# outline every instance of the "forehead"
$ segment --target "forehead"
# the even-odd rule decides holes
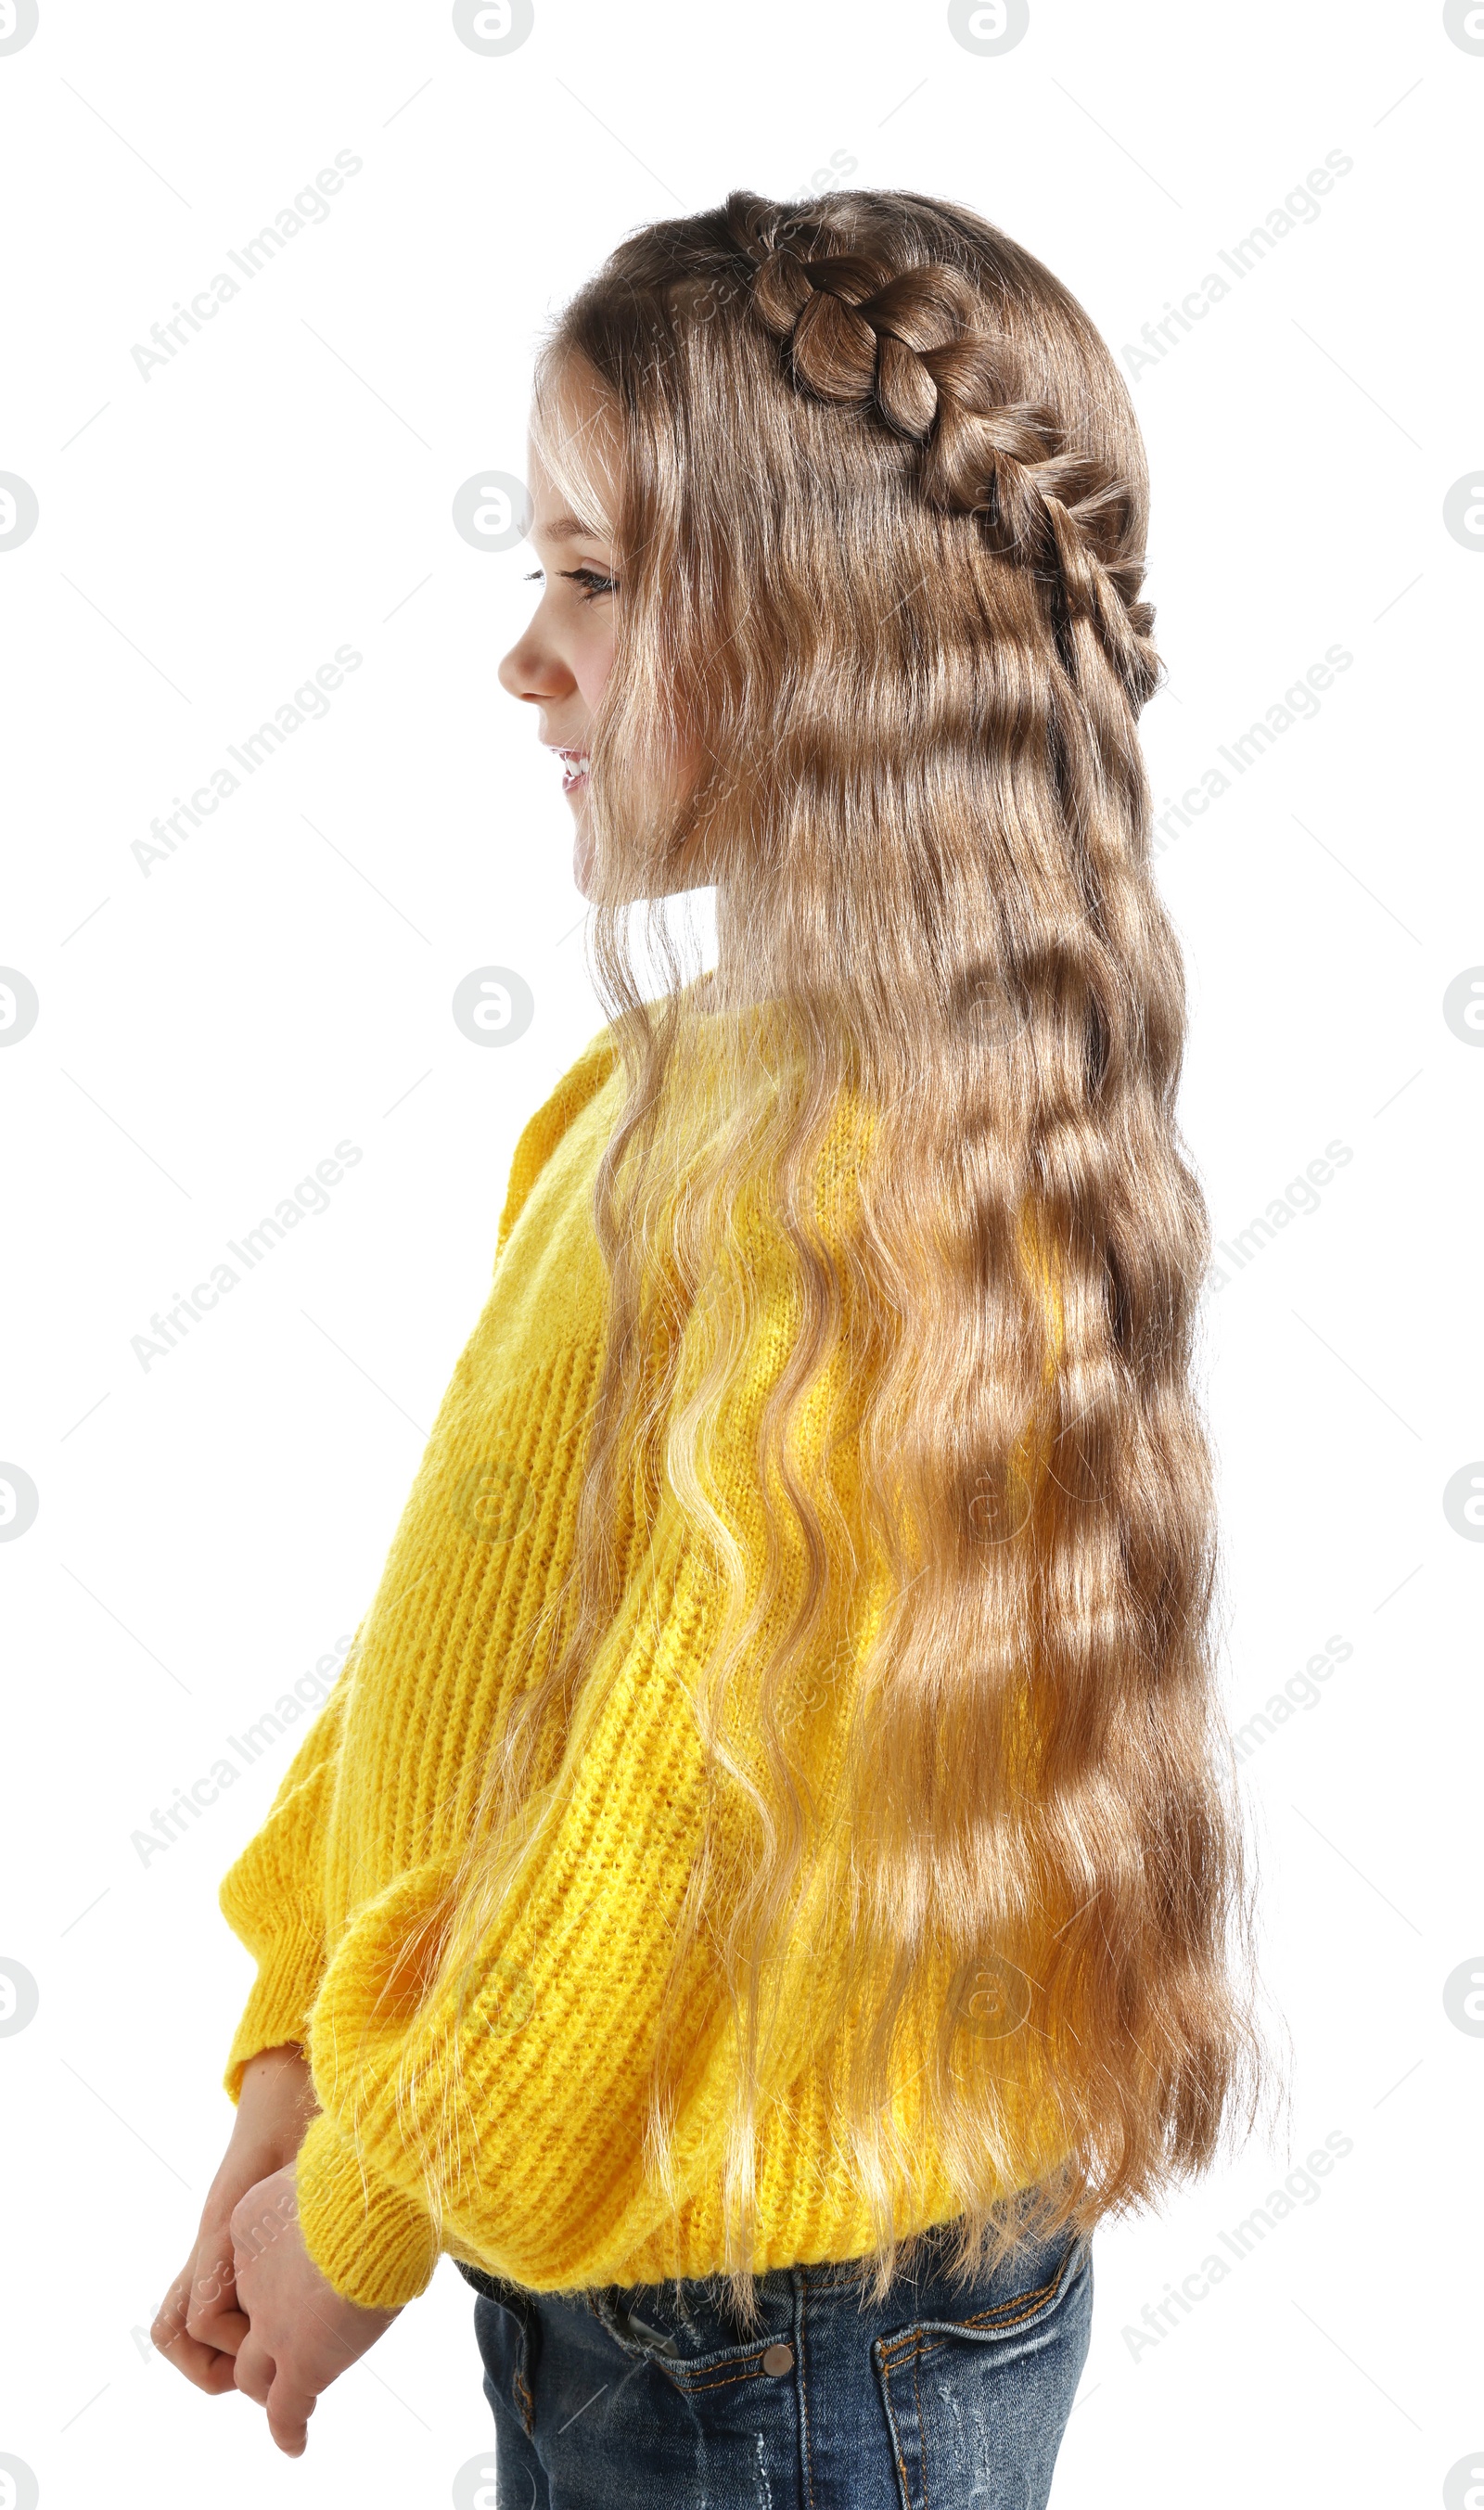
[[[544,482],[547,493],[543,496],[533,471],[532,487],[534,512],[532,529],[551,542],[562,544],[587,540],[597,541],[606,537],[599,528],[584,521],[570,513],[561,491],[551,481]]]
[[[613,399],[581,360],[571,359],[539,378],[530,415],[529,479],[537,526],[551,539],[607,539],[613,530],[619,473],[619,418]]]
[[[539,440],[533,431],[529,451],[528,479],[532,502],[531,533],[555,546],[584,542],[606,545],[608,534],[602,515],[595,485],[589,485],[585,466],[573,466],[571,445],[558,440],[553,446],[549,437]]]

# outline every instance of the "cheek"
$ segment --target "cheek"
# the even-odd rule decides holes
[[[581,694],[590,710],[595,708],[611,669],[614,656],[614,634],[611,623],[594,623],[592,629],[583,635],[579,651],[573,658],[574,676]]]

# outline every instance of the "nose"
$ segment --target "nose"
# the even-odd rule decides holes
[[[577,682],[541,632],[534,619],[498,666],[498,676],[501,686],[514,697],[526,703],[549,704],[572,694]]]

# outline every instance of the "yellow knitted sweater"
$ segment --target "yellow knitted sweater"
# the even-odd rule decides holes
[[[337,2291],[367,2307],[404,2303],[427,2285],[441,2248],[537,2290],[710,2275],[724,2266],[717,2131],[729,2109],[733,2033],[702,1946],[680,2024],[696,2051],[676,2138],[681,2201],[666,2203],[642,2167],[644,2094],[672,1932],[705,1810],[702,1745],[684,1692],[685,1669],[716,1605],[671,1497],[630,1550],[622,1607],[606,1642],[618,1671],[596,1722],[574,1720],[552,1816],[461,1998],[420,2003],[388,1993],[400,1947],[437,1906],[469,1829],[488,1748],[507,1712],[506,1663],[514,1640],[552,1600],[570,1559],[588,1416],[602,1350],[607,1285],[591,1211],[595,1169],[619,1110],[623,1074],[606,1030],[591,1042],[524,1129],[514,1158],[489,1298],[454,1372],[357,1645],[285,1776],[267,1819],[221,1882],[220,1907],[259,1965],[223,2077],[235,2103],[248,2059],[281,2042],[306,2047],[320,2103],[296,2165],[300,2220],[308,2252]],[[794,2068],[758,2133],[756,2269],[859,2256],[873,2244],[867,2211],[830,2134],[831,2051],[809,2045],[810,1970],[800,1969]],[[751,1488],[751,1426],[788,1353],[786,1275],[762,1243],[758,1333],[738,1423],[721,1447],[737,1520],[762,1534],[762,1491]],[[418,2155],[433,2136],[439,2082],[473,2122],[475,2167],[438,2233],[426,2206]],[[952,2188],[930,2149],[897,2222],[902,2235],[954,2214]],[[901,2120],[913,2129],[910,2080],[937,2015],[929,1982],[902,2042]],[[399,2111],[394,2078],[409,2054],[431,2108]],[[858,1151],[843,1115],[825,1152],[843,1177]],[[825,1719],[815,1767],[827,1793],[841,1721]],[[859,1653],[872,1615],[869,1597],[852,1607],[843,1654]],[[833,1677],[843,1657],[839,1624],[818,1639]],[[1055,2155],[1027,2138],[1024,2182]]]

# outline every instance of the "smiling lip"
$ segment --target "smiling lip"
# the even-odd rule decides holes
[[[571,792],[578,784],[586,782],[590,755],[586,750],[552,744],[563,769],[563,793]]]

